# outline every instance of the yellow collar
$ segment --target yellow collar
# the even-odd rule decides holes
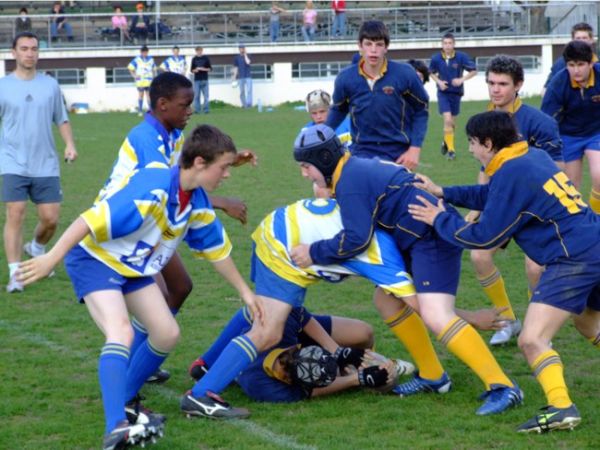
[[[274,366],[275,362],[280,355],[292,347],[288,347],[286,348],[276,348],[269,352],[263,361],[263,369],[268,376],[283,382],[287,384],[290,384],[288,380],[282,377],[274,370]]]
[[[367,79],[378,79],[382,77],[387,71],[388,61],[387,63],[387,58],[384,58],[384,60],[379,74],[377,78],[372,77],[364,71],[363,67],[366,62],[362,56],[361,55],[361,59],[358,64],[359,74],[362,76]]]
[[[594,67],[592,66],[588,80],[584,88],[589,88],[594,86],[595,82],[595,78]],[[572,79],[570,79],[571,87],[575,89],[581,89],[582,87],[576,82]]]
[[[442,49],[441,53],[444,60],[448,60],[454,58],[456,55],[456,50],[453,51],[450,56],[446,56],[445,52]]]
[[[528,145],[526,141],[519,141],[509,146],[504,148],[497,152],[485,169],[485,174],[491,177],[502,167],[502,165],[508,161],[524,155],[528,152]]]
[[[337,166],[336,167],[332,176],[331,189],[332,197],[335,197],[335,191],[337,183],[339,180],[342,171],[344,166],[347,162],[351,155],[349,152],[346,152],[338,162]]]
[[[507,111],[510,114],[515,114],[522,105],[522,101],[518,95],[509,107]],[[493,104],[494,103],[490,102],[487,107],[487,111],[493,111],[497,109]]]

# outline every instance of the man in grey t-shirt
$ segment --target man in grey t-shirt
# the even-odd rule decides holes
[[[14,277],[22,256],[23,226],[28,198],[36,204],[38,219],[32,240],[23,247],[30,256],[37,256],[45,253],[45,246],[53,236],[57,226],[62,198],[59,174],[59,164],[52,132],[52,123],[56,124],[65,143],[64,158],[68,163],[78,158],[70,125],[58,83],[51,77],[37,73],[36,69],[39,53],[37,36],[29,31],[17,35],[13,41],[12,54],[16,61],[16,68],[14,72],[0,79],[0,172],[2,179],[2,200],[6,205],[6,221],[4,229],[4,246],[9,269],[9,282],[6,288],[8,292],[20,292],[24,288]]]

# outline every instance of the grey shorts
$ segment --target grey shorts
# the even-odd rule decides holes
[[[2,177],[2,202],[21,202],[30,199],[34,204],[49,203],[60,203],[63,198],[59,177],[28,177],[12,174],[4,174]]]

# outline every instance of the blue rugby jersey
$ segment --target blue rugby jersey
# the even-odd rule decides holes
[[[437,85],[438,93],[464,95],[464,83],[459,86],[453,86],[451,82],[453,78],[461,78],[464,71],[472,72],[476,70],[476,63],[466,53],[459,51],[455,51],[453,55],[449,58],[446,57],[443,51],[434,54],[431,59],[429,69],[433,73],[440,79],[447,82],[447,90],[441,91]]]
[[[508,238],[513,237],[515,241],[532,260],[543,266],[565,257],[577,260],[600,259],[600,218],[581,200],[581,196],[566,176],[544,152],[529,151],[526,141],[521,141],[499,151],[486,168],[486,174],[491,177],[488,185],[444,187],[444,200],[455,205],[482,211],[479,221],[475,223],[468,223],[461,217],[445,212],[437,215],[434,226],[439,235],[452,244],[473,249],[496,247]]]
[[[138,55],[131,61],[127,67],[127,69],[134,72],[136,85],[139,88],[148,88],[150,85],[155,75],[156,67],[154,60],[151,56],[144,58],[140,55]]]
[[[414,175],[400,165],[377,159],[366,159],[345,155],[339,162],[333,175],[333,191],[340,208],[343,229],[333,237],[313,243],[310,248],[310,255],[315,264],[334,264],[367,250],[376,227],[386,230],[391,234],[397,247],[402,251],[407,250],[416,240],[427,237],[432,231],[430,226],[412,219],[407,210],[408,204],[413,203],[415,194],[429,198],[433,198],[427,193],[413,186]]]
[[[181,211],[178,193],[180,185],[179,177],[180,169],[177,165],[169,170],[161,169],[141,169],[128,179],[126,184],[112,195],[96,203],[81,215],[91,230],[91,234],[79,243],[89,254],[122,275],[129,277],[137,277],[153,275],[161,271],[171,257],[182,240],[187,243],[195,257],[215,261],[225,259],[231,252],[231,243],[221,223],[217,217],[204,190],[200,188],[195,189],[187,206]]]
[[[566,63],[565,58],[561,56],[552,64],[551,70],[544,85],[546,89],[550,82],[553,77],[562,70],[566,68]],[[592,62],[597,63],[599,59],[595,53],[592,58]]]
[[[142,168],[169,168],[177,164],[183,147],[184,137],[182,130],[174,129],[170,134],[163,126],[151,113],[147,113],[142,122],[131,130],[120,147],[117,158],[112,168],[111,173],[98,195],[97,200],[105,197],[121,187],[135,171]]]
[[[554,161],[563,161],[562,149],[563,145],[559,132],[557,122],[551,117],[536,108],[522,103],[521,99],[517,97],[508,111],[513,116],[518,128],[520,138],[528,142],[529,146],[543,150],[548,153]],[[490,103],[488,106],[489,111],[494,110],[494,105]]]
[[[336,78],[333,96],[333,103],[330,109],[327,124],[335,130],[349,113],[353,135],[353,144],[363,146],[385,154],[394,154],[399,145],[421,147],[427,130],[429,98],[416,72],[410,65],[386,60],[382,68],[381,77],[374,82],[373,88],[369,87],[368,77],[362,69],[361,64],[353,65],[340,72]]]
[[[179,55],[177,56],[171,55],[164,60],[161,64],[160,67],[163,71],[167,71],[177,73],[182,75],[186,75],[186,60],[184,56]]]
[[[557,120],[560,133],[568,136],[583,137],[591,136],[600,133],[600,65],[594,63],[587,85],[582,88],[571,80],[567,68],[560,71],[550,82],[542,101],[541,110]]]

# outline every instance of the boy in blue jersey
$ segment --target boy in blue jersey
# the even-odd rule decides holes
[[[212,126],[203,125],[196,128],[183,148],[180,164],[168,170],[160,168],[141,169],[127,179],[122,188],[97,202],[70,225],[52,249],[46,255],[27,261],[20,266],[20,280],[27,285],[46,275],[64,258],[67,270],[78,298],[84,301],[91,316],[105,336],[106,341],[101,353],[98,370],[105,412],[106,425],[103,448],[110,449],[141,443],[148,434],[159,433],[165,417],[143,410],[126,410],[126,401],[136,396],[147,377],[156,371],[178,340],[179,328],[152,276],[158,273],[170,259],[181,241],[185,241],[197,258],[209,259],[218,273],[234,287],[259,321],[263,316],[262,308],[240,275],[230,255],[231,244],[220,222],[212,209],[206,192],[215,190],[222,180],[228,178],[230,168],[235,160],[236,149],[231,138]],[[148,330],[148,340],[129,356],[133,333],[129,318],[129,312]]]
[[[325,123],[327,120],[331,103],[331,97],[325,90],[317,89],[308,94],[305,101],[307,111],[311,117],[311,121],[306,124],[302,129],[303,130],[311,126]],[[336,134],[344,146],[350,150],[352,143],[351,126],[349,116],[346,116],[346,118],[336,129]]]
[[[542,111],[556,119],[563,142],[563,154],[565,162],[565,172],[574,185],[576,189],[580,189],[583,166],[583,155],[587,157],[590,170],[592,188],[590,193],[589,204],[593,211],[600,214],[600,66],[593,63],[593,49],[587,44],[580,41],[572,41],[565,48],[563,55],[567,66],[552,79],[544,96],[541,107]]]
[[[542,432],[575,427],[581,420],[579,413],[569,396],[563,373],[563,364],[558,353],[550,346],[551,339],[571,316],[576,327],[593,345],[598,346],[600,341],[600,218],[581,200],[581,196],[566,176],[545,153],[529,149],[526,141],[521,141],[514,123],[508,113],[493,111],[472,116],[466,127],[471,152],[484,166],[491,180],[487,185],[439,187],[423,176],[421,186],[440,199],[432,202],[422,197],[408,207],[413,218],[432,226],[441,237],[448,242],[465,248],[491,248],[512,237],[530,258],[545,268],[529,304],[519,339],[519,344],[536,378],[543,388],[549,405],[542,412],[519,427],[518,432]],[[461,217],[445,209],[444,200],[449,203],[483,211],[478,223],[467,223]]]
[[[302,175],[322,187],[330,187],[339,205],[343,229],[333,237],[294,247],[291,253],[294,262],[302,268],[314,264],[332,264],[344,261],[365,250],[369,245],[376,229],[388,230],[401,253],[414,280],[419,311],[423,320],[443,344],[478,375],[485,387],[485,402],[476,412],[480,415],[496,414],[522,402],[522,392],[504,373],[476,330],[456,314],[454,307],[460,272],[461,249],[443,241],[432,228],[412,219],[408,213],[407,207],[417,195],[428,195],[413,186],[414,175],[401,166],[386,161],[353,157],[341,151],[339,142],[328,127],[316,126],[298,136],[295,145],[294,157],[300,164]],[[440,370],[436,376],[419,374],[410,382],[398,386],[396,392],[403,396],[426,392],[437,392],[448,380],[446,373]]]
[[[572,26],[571,33],[572,41],[581,41],[587,43],[594,50],[594,35],[593,28],[588,23],[582,22]],[[564,57],[561,55],[553,64],[542,91],[542,98],[551,80],[557,73],[566,68],[566,63]],[[594,53],[592,61],[594,62],[598,62],[598,56]]]
[[[138,93],[138,115],[142,117],[143,109],[144,95],[146,97],[149,108],[150,106],[149,91],[151,83],[156,74],[156,65],[153,58],[149,54],[149,48],[145,45],[140,48],[140,55],[131,60],[127,68],[131,74],[135,82]]]
[[[180,55],[180,50],[178,46],[174,46],[172,50],[172,54],[163,61],[159,67],[160,71],[167,71],[177,73],[181,75],[186,75],[186,62],[185,57]]]
[[[512,115],[519,132],[520,139],[527,141],[530,147],[545,151],[560,167],[564,166],[562,154],[562,145],[556,121],[536,108],[522,103],[518,94],[524,82],[524,71],[522,65],[512,57],[501,55],[490,60],[486,69],[486,80],[490,102],[487,110],[505,111]],[[477,249],[471,251],[471,258],[479,281],[485,293],[497,308],[505,308],[504,316],[507,320],[505,327],[494,334],[490,341],[491,345],[505,344],[512,338],[517,336],[521,328],[521,322],[516,318],[506,291],[503,278],[493,261],[493,257],[498,250],[508,244],[508,240],[505,244],[489,250]],[[540,278],[543,268],[526,256],[525,263],[530,293]],[[483,168],[478,174],[478,184],[486,184],[490,181]],[[477,221],[480,211],[470,211],[466,218],[468,222]]]
[[[455,50],[455,39],[452,33],[446,33],[442,38],[442,51],[435,54],[431,57],[429,69],[431,77],[437,85],[438,110],[443,117],[443,133],[444,137],[441,149],[443,155],[447,155],[448,160],[454,160],[456,155],[454,139],[455,135],[456,118],[460,112],[460,104],[461,98],[464,94],[464,82],[474,77],[477,73],[475,62],[466,53]]]
[[[414,169],[418,165],[421,149],[427,128],[429,99],[422,83],[412,67],[407,64],[390,61],[385,57],[390,42],[389,33],[385,25],[379,21],[368,21],[363,23],[360,30],[358,43],[362,56],[359,62],[341,71],[336,78],[333,95],[333,102],[326,124],[335,130],[349,113],[353,136],[352,155],[368,158],[377,157],[401,164],[410,169]]]

